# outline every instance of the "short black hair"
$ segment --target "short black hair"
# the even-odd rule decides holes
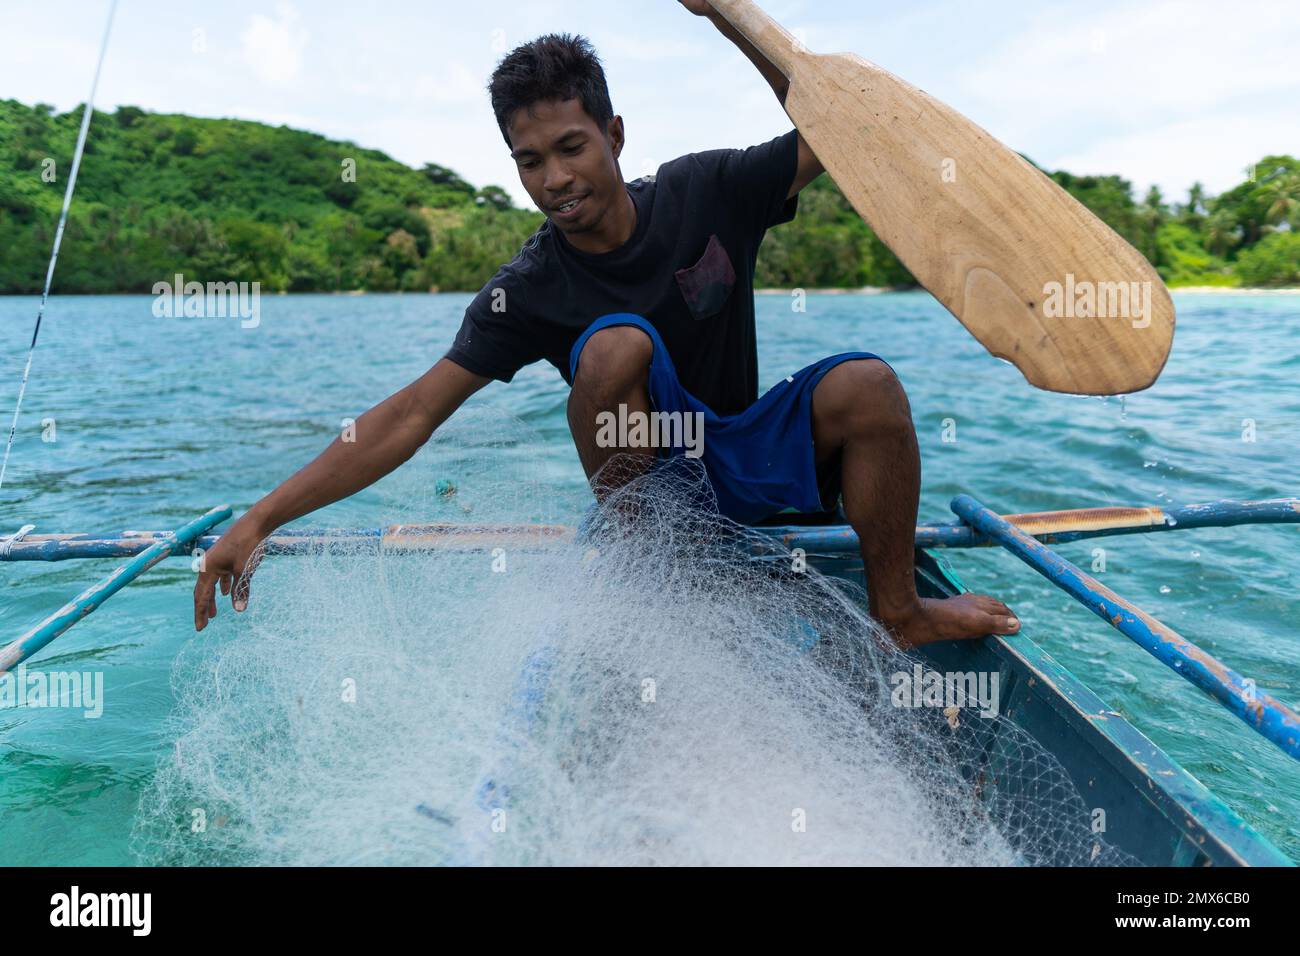
[[[508,131],[508,123],[515,112],[539,102],[578,99],[584,110],[604,133],[614,114],[603,68],[595,51],[584,37],[567,34],[548,34],[514,49],[497,65],[488,87],[492,105],[499,127],[508,146],[512,146]]]

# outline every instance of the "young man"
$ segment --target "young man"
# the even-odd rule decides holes
[[[828,511],[842,493],[845,514],[861,538],[872,612],[903,646],[1019,630],[1009,608],[991,597],[968,594],[946,600],[919,599],[913,580],[913,537],[920,483],[919,453],[907,398],[889,365],[867,352],[832,356],[788,378],[758,399],[752,279],[758,246],[767,228],[794,218],[798,192],[824,170],[796,130],[761,146],[688,155],[661,166],[657,176],[626,185],[618,162],[624,143],[624,121],[613,113],[602,67],[585,39],[551,34],[517,49],[499,64],[490,85],[493,108],[523,185],[548,221],[477,295],[448,354],[425,375],[366,413],[356,422],[356,442],[336,441],[315,460],[252,507],[208,553],[194,595],[195,627],[201,630],[216,612],[215,582],[240,611],[246,606],[250,555],[274,528],[364,488],[406,461],[464,401],[494,378],[508,382],[522,366],[547,358],[572,385],[567,415],[581,463],[600,494],[649,467],[656,449],[611,447],[597,436],[603,414],[683,413],[704,419],[703,461],[723,514],[750,522],[787,510]],[[783,102],[788,80],[703,0],[680,0],[690,12],[708,17],[756,66]],[[601,469],[617,455],[618,470]]]

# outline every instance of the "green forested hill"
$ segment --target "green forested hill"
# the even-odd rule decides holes
[[[374,150],[293,129],[244,121],[157,114],[123,106],[114,113],[97,113],[91,127],[55,285],[59,292],[149,291],[153,283],[181,271],[187,280],[260,280],[265,290],[477,290],[541,222],[539,213],[514,208],[504,190],[491,186],[477,189],[441,165],[412,169]],[[1258,163],[1253,179],[1214,199],[1195,188],[1185,203],[1167,204],[1156,189],[1136,203],[1129,183],[1118,177],[1078,177],[1060,171],[1051,175],[1146,255],[1170,284],[1300,285],[1300,177],[1300,162],[1288,156],[1271,156]],[[0,293],[39,293],[82,110],[56,115],[50,107],[0,100]],[[758,286],[813,288],[911,284],[909,275],[824,176],[803,193],[797,220],[770,233],[760,253]]]
[[[416,171],[378,152],[302,131],[242,121],[155,114],[124,106],[115,113],[97,114],[91,126],[56,280],[62,292],[146,291],[157,281],[180,271],[189,279],[260,280],[267,290],[476,289],[542,220],[539,215],[512,208],[507,194],[498,188],[475,189],[449,170],[432,164]],[[39,292],[81,117],[80,109],[56,117],[47,108],[0,102],[0,292]],[[47,157],[54,160],[55,181],[46,182]],[[347,160],[354,162],[355,177],[345,176]]]

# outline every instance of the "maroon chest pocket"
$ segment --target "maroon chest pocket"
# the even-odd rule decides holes
[[[679,270],[675,274],[676,281],[695,320],[705,320],[720,313],[733,291],[737,278],[730,258],[716,234],[710,236],[705,252],[695,265]]]

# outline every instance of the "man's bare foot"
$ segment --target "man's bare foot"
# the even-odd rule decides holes
[[[919,598],[919,605],[913,613],[884,622],[902,648],[913,647],[937,641],[971,639],[993,634],[1011,635],[1019,631],[1020,623],[1011,610],[1002,602],[987,595],[965,593],[946,599]]]

